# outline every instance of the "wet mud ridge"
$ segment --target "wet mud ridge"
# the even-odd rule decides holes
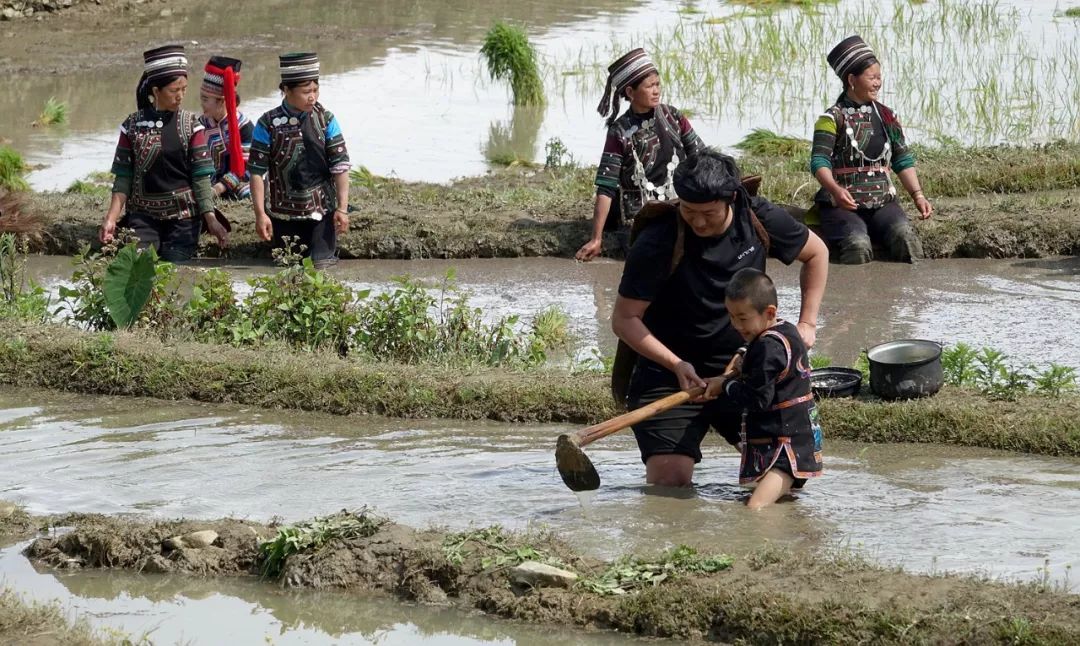
[[[511,534],[495,527],[455,533],[408,528],[363,511],[345,512],[286,527],[226,519],[214,521],[157,521],[89,515],[74,515],[35,519],[39,526],[67,527],[35,540],[25,552],[35,563],[56,568],[114,568],[195,576],[263,576],[271,584],[296,589],[333,589],[384,593],[412,602],[449,605],[515,620],[685,640],[754,643],[924,643],[947,644],[1024,643],[1076,643],[1080,638],[1080,597],[1037,584],[1014,585],[957,576],[918,576],[843,556],[813,556],[764,547],[744,556],[702,555],[682,547],[654,557],[626,557],[612,563],[583,558],[548,534]]]

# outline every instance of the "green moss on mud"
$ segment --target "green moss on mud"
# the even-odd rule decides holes
[[[595,423],[616,414],[606,376],[551,370],[516,371],[491,369],[464,370],[441,367],[373,363],[274,348],[257,351],[197,343],[166,345],[152,336],[135,333],[89,333],[58,325],[35,325],[0,321],[0,383],[88,393],[235,403],[274,408],[310,410],[338,414],[375,414],[407,418],[428,417],[529,422]],[[943,443],[1060,456],[1080,456],[1080,399],[1074,395],[1055,399],[1030,395],[1011,402],[995,401],[970,391],[947,388],[934,398],[892,403],[871,399],[823,401],[820,409],[827,437],[856,441]]]
[[[1030,643],[1075,643],[1080,637],[1080,597],[1033,584],[1016,585],[958,576],[923,576],[871,564],[857,557],[816,555],[771,548],[735,558],[732,567],[711,572],[673,575],[653,587],[621,596],[601,595],[580,585],[569,588],[529,588],[516,585],[498,558],[507,554],[542,554],[584,577],[595,576],[611,564],[579,555],[551,535],[514,533],[496,529],[471,532],[481,537],[459,550],[460,535],[436,530],[417,531],[388,521],[369,536],[332,540],[318,548],[288,556],[279,583],[293,589],[339,589],[387,593],[403,600],[440,603],[521,621],[615,630],[636,635],[694,641],[759,644],[793,643],[812,644],[1011,643],[1019,626]],[[93,568],[113,567],[193,576],[254,575],[260,570],[258,545],[278,529],[244,521],[167,521],[89,516],[64,519],[74,529],[64,536],[41,538],[27,549],[27,556],[44,565]],[[201,529],[214,529],[220,536],[211,549],[163,549],[165,538]],[[639,562],[663,560],[659,557],[633,557]]]

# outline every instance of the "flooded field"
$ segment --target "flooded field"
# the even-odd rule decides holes
[[[716,437],[707,439],[694,491],[677,493],[643,489],[643,471],[632,436],[624,432],[589,450],[605,482],[585,507],[563,486],[554,469],[553,446],[561,427],[340,417],[9,390],[0,391],[0,498],[23,504],[33,513],[76,511],[110,513],[138,512],[158,517],[214,518],[226,515],[263,521],[278,516],[290,521],[367,504],[405,525],[462,528],[500,524],[509,528],[548,527],[584,552],[606,558],[629,552],[658,551],[682,542],[709,551],[744,553],[766,542],[813,550],[847,549],[916,571],[961,571],[1014,579],[1050,578],[1067,586],[1069,569],[1080,563],[1080,470],[1078,461],[939,446],[828,444],[825,476],[809,484],[797,502],[754,514],[738,503],[745,494],[735,484],[737,455]]]
[[[1080,368],[1080,338],[1060,334],[1061,329],[1080,329],[1080,258],[1027,260],[934,260],[911,265],[878,262],[860,267],[831,265],[829,284],[821,314],[816,351],[849,366],[864,348],[899,338],[917,338],[998,348],[1019,362],[1045,366],[1052,362]],[[489,318],[518,314],[525,320],[555,303],[564,309],[570,317],[570,329],[577,339],[576,362],[614,353],[615,338],[609,327],[622,264],[609,260],[583,264],[563,259],[529,258],[523,259],[376,261],[341,261],[331,273],[357,289],[387,289],[395,276],[410,275],[437,286],[453,268],[458,286],[472,293],[471,302]],[[797,268],[774,263],[768,268],[780,286],[781,316],[796,319],[799,300]],[[72,268],[68,258],[30,256],[31,274],[55,293],[57,286],[71,277]],[[224,265],[237,278],[237,292],[244,292],[243,278],[271,269],[267,265]]]
[[[118,125],[131,110],[142,50],[166,40],[188,43],[196,80],[209,53],[226,53],[244,58],[242,110],[254,117],[278,103],[276,55],[280,50],[318,49],[323,61],[322,102],[339,116],[355,162],[379,174],[433,181],[483,173],[494,155],[544,162],[546,141],[557,136],[579,163],[595,164],[602,147],[605,126],[595,111],[608,63],[624,51],[643,44],[657,57],[667,89],[665,101],[687,110],[705,142],[729,149],[754,127],[809,137],[814,117],[834,99],[839,86],[824,62],[827,49],[851,32],[859,32],[880,50],[886,75],[882,100],[897,110],[913,141],[924,143],[1027,143],[1080,136],[1080,86],[1071,80],[1080,59],[1080,21],[1062,17],[1056,3],[1013,0],[940,0],[924,3],[890,0],[870,6],[857,0],[765,12],[718,0],[687,3],[657,0],[630,5],[609,0],[522,2],[459,0],[437,3],[363,2],[342,10],[339,3],[317,0],[300,6],[237,0],[228,13],[245,17],[241,24],[224,20],[221,6],[203,0],[175,3],[171,15],[124,19],[131,49],[96,51],[99,40],[114,38],[112,24],[102,35],[64,34],[83,53],[51,74],[19,76],[18,91],[0,97],[0,135],[41,168],[29,176],[35,189],[64,189],[74,180],[109,167]],[[490,82],[477,54],[485,31],[497,19],[525,24],[539,52],[548,104],[544,110],[513,109],[505,86]],[[27,126],[50,96],[70,104],[70,126],[36,130]],[[333,23],[348,36],[315,38],[302,29],[313,23]],[[196,91],[187,97],[187,109],[199,109]],[[86,66],[93,66],[93,83],[82,82]],[[21,65],[20,51],[0,52]]]

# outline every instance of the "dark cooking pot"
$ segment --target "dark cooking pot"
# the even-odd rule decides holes
[[[811,384],[813,394],[819,398],[836,397],[855,397],[859,392],[862,380],[862,374],[859,370],[843,367],[826,367],[828,368],[815,369],[811,371]]]
[[[873,346],[867,352],[870,369],[870,387],[875,394],[885,399],[905,399],[932,395],[938,392],[943,384],[944,379],[941,361],[942,345],[936,342],[925,340],[898,340]]]

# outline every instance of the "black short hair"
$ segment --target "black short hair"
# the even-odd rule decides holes
[[[680,199],[693,203],[701,203],[714,201],[720,199],[731,202],[741,185],[739,168],[733,158],[713,148],[704,148],[680,163],[673,174],[673,186]]]
[[[763,313],[768,306],[778,306],[777,294],[774,283],[766,273],[752,268],[743,268],[736,272],[729,281],[726,287],[725,298],[734,301],[747,300],[758,313]]]

